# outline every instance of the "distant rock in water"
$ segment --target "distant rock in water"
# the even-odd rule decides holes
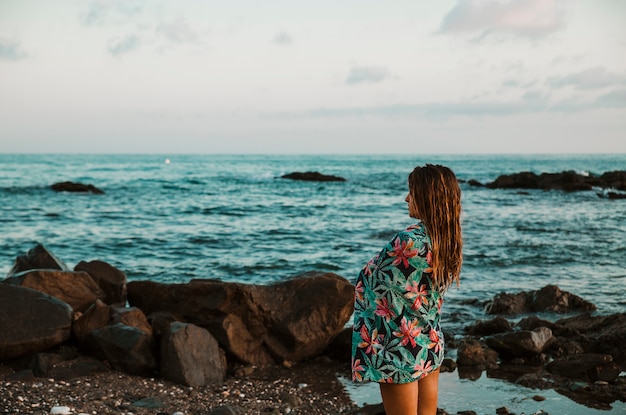
[[[280,177],[286,179],[306,181],[331,182],[342,182],[347,180],[341,177],[331,175],[327,175],[317,172],[293,172]]]
[[[91,184],[85,184],[66,181],[53,184],[51,187],[54,191],[61,192],[78,192],[83,193],[104,194],[104,192]]]
[[[491,188],[541,189],[546,190],[556,189],[570,191],[592,190],[593,187],[608,188],[626,191],[626,171],[619,171],[607,172],[599,176],[588,176],[579,174],[573,171],[566,171],[559,173],[543,173],[539,175],[532,172],[524,172],[507,175],[501,175],[494,181],[485,186]]]

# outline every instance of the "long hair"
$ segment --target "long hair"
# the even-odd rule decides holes
[[[416,209],[419,218],[425,226],[431,241],[432,263],[432,277],[435,288],[443,292],[454,282],[460,284],[459,276],[462,264],[462,237],[460,221],[461,205],[461,191],[455,175],[449,168],[439,165],[426,164],[425,166],[418,166],[410,174],[408,180],[412,203]]]

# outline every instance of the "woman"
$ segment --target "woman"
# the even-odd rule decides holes
[[[417,219],[417,223],[395,235],[382,251],[368,262],[358,276],[355,291],[355,307],[352,349],[352,377],[355,382],[371,381],[379,382],[386,415],[436,415],[439,369],[444,356],[444,339],[439,323],[444,291],[455,281],[458,286],[462,260],[462,242],[460,222],[460,189],[454,173],[447,167],[427,164],[415,168],[408,178],[409,190],[406,200],[410,217]]]

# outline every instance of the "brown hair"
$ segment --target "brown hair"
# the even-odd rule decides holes
[[[435,287],[443,293],[454,281],[459,285],[459,276],[462,264],[462,236],[460,223],[461,201],[461,192],[455,175],[449,168],[439,165],[426,164],[415,168],[409,176],[408,181],[412,202],[418,213],[419,218],[425,226],[431,241],[432,261],[433,272],[432,276]]]

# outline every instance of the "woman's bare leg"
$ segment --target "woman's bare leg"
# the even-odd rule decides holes
[[[386,415],[416,415],[418,408],[418,381],[400,384],[392,384],[380,383],[380,389]]]
[[[418,410],[419,408],[418,415],[436,415],[437,411],[438,392],[439,368],[418,381]]]

